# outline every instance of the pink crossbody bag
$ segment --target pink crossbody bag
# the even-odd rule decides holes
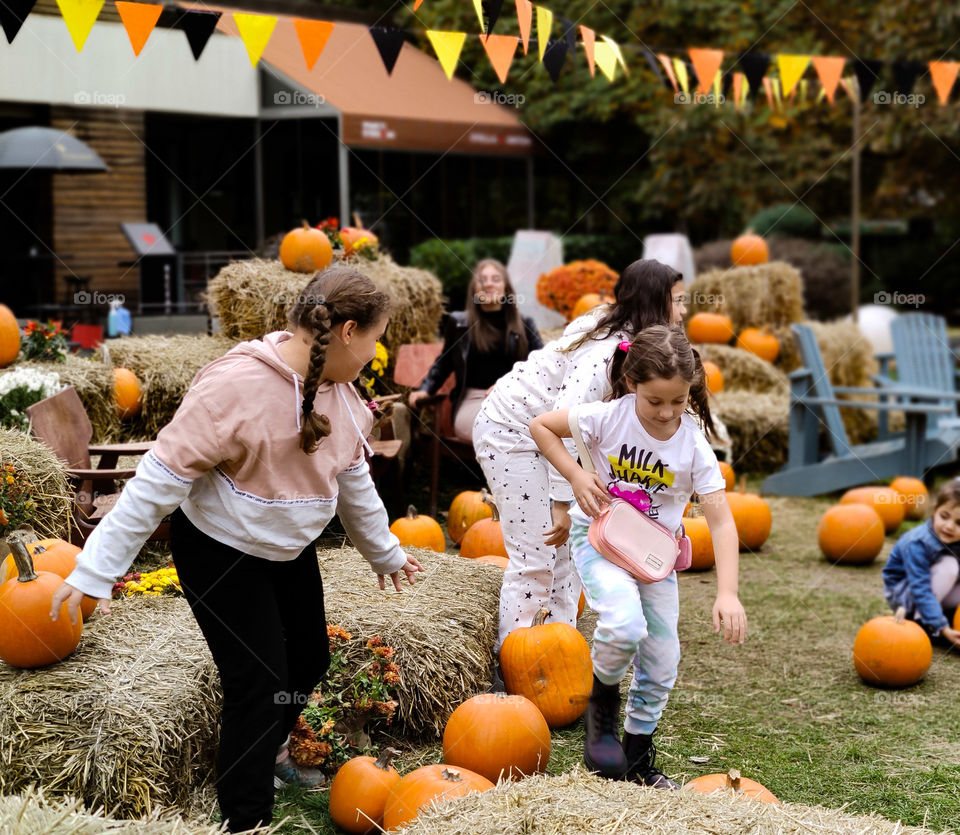
[[[615,497],[589,525],[588,536],[591,546],[609,561],[625,570],[638,580],[647,584],[664,580],[673,570],[682,571],[690,567],[692,556],[691,542],[681,526],[680,535],[676,536],[662,524],[652,519],[628,501]],[[583,441],[579,428],[576,409],[571,409],[567,415],[572,436],[576,443],[582,466],[588,472],[597,473],[592,458]]]

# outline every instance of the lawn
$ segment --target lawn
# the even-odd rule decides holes
[[[879,814],[911,824],[946,830],[960,820],[960,712],[955,710],[960,681],[960,657],[936,647],[931,668],[924,682],[903,691],[878,690],[862,684],[852,666],[852,643],[857,630],[869,617],[890,612],[882,596],[881,568],[895,537],[888,537],[883,553],[868,567],[833,567],[822,558],[816,544],[816,521],[832,500],[770,497],[774,523],[771,537],[760,552],[741,554],[740,593],[751,627],[744,646],[727,646],[711,631],[710,612],[716,588],[716,572],[680,575],[682,656],[678,681],[663,718],[657,739],[662,770],[679,780],[736,767],[745,775],[762,782],[782,800]],[[290,816],[281,832],[337,832],[326,813],[326,791],[305,792],[288,787],[277,795],[276,820]],[[554,733],[549,773],[563,773],[581,760],[583,731],[581,722]],[[399,742],[403,755],[397,765],[401,773],[442,758],[438,741]],[[594,621],[590,611],[581,619],[580,629],[589,640]],[[444,495],[440,507],[447,507],[452,494]]]

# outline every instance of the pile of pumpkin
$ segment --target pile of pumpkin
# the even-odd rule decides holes
[[[312,227],[304,220],[301,227],[295,228],[286,234],[280,243],[279,256],[285,268],[292,271],[304,273],[313,273],[329,266],[333,259],[334,243],[342,246],[344,256],[348,256],[363,249],[375,249],[378,245],[378,237],[366,228],[345,226],[339,229],[327,223]]]

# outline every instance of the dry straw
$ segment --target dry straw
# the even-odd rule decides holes
[[[33,485],[37,504],[36,512],[31,524],[40,538],[62,538],[67,535],[72,504],[72,491],[69,486],[61,464],[49,448],[21,432],[13,429],[0,429],[0,470],[10,462]]]
[[[368,563],[351,547],[322,550],[318,554],[324,582],[327,623],[340,625],[355,636],[372,637],[379,634],[396,652],[394,660],[400,668],[399,705],[396,718],[403,733],[439,738],[450,714],[466,698],[482,691],[489,682],[503,572],[500,568],[453,555],[407,548],[425,567],[412,587],[403,582],[403,593],[396,593],[388,578],[386,591],[380,591]]]
[[[521,832],[530,835],[723,835],[809,835],[814,832],[835,835],[933,835],[932,829],[905,827],[874,814],[862,815],[793,803],[767,804],[736,796],[729,792],[706,796],[692,791],[671,792],[601,779],[579,768],[561,776],[538,776],[512,783],[506,782],[489,791],[447,801],[425,808],[411,825],[401,831],[406,835],[498,835]]]
[[[786,461],[789,442],[789,396],[784,392],[751,392],[746,398],[742,390],[725,390],[711,397],[711,410],[725,423],[731,439],[733,451],[731,464],[737,471],[754,472],[769,472],[779,469]]]
[[[789,324],[803,319],[803,286],[801,276],[795,268],[784,262],[775,261],[760,265],[727,269],[715,269],[700,273],[687,289],[690,297],[688,316],[701,312],[719,312],[729,316],[737,333],[746,328],[771,327],[776,334]]]

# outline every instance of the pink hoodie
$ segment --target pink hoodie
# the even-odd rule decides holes
[[[292,560],[320,534],[337,512],[351,540],[379,574],[399,570],[407,560],[389,526],[386,512],[373,484],[364,453],[374,418],[352,385],[321,383],[314,402],[314,411],[328,416],[333,430],[310,456],[299,447],[303,378],[288,366],[277,349],[292,334],[281,331],[238,345],[199,371],[173,419],[159,434],[154,448],[144,458],[116,504],[87,541],[67,582],[94,597],[109,597],[114,580],[123,574],[160,520],[179,506],[198,529],[225,545],[271,560]]]

